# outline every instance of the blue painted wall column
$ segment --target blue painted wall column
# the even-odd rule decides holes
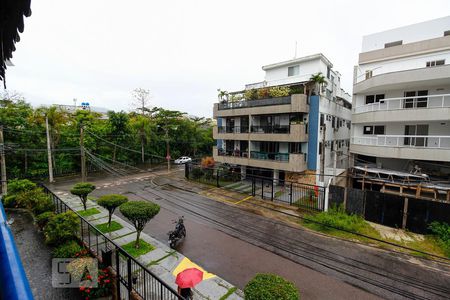
[[[319,127],[320,115],[319,109],[320,105],[320,96],[314,95],[310,97],[309,110],[309,120],[308,124],[309,128],[308,137],[308,149],[307,162],[307,166],[309,170],[317,170],[317,163],[318,149],[320,129]]]
[[[23,267],[18,251],[15,244],[13,236],[8,224],[6,223],[7,219],[0,197],[0,299],[17,300],[32,300],[33,298],[30,286],[25,273]]]

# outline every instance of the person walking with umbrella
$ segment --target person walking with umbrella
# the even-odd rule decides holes
[[[178,274],[176,278],[175,282],[178,286],[178,294],[186,299],[193,299],[193,294],[191,288],[192,288],[196,285],[203,280],[203,272],[199,270],[196,268],[188,268],[179,273]]]

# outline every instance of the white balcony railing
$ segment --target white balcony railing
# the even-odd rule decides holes
[[[352,143],[354,144],[361,145],[389,147],[428,148],[450,149],[450,136],[434,136],[392,135],[376,135],[374,136],[352,137]]]
[[[373,103],[360,106],[354,108],[354,113],[360,113],[378,111],[398,110],[403,109],[420,109],[435,108],[450,107],[450,94],[442,94],[440,95],[436,95],[420,96],[410,97],[390,98],[382,99],[378,102]]]

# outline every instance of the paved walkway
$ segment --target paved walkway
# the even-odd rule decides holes
[[[164,282],[176,290],[175,278],[178,273],[187,268],[195,267],[204,271],[204,280],[193,289],[195,299],[201,300],[205,299],[219,299],[228,293],[229,290],[235,287],[223,279],[215,275],[208,272],[178,252],[170,248],[165,244],[144,233],[141,233],[141,239],[155,247],[155,249],[136,258],[145,265]],[[113,232],[104,234],[116,243],[121,246],[136,240],[136,232],[133,226],[115,215],[114,214],[111,220],[121,224],[123,228]],[[89,199],[87,203],[87,208],[97,208],[100,212],[84,218],[93,225],[103,224],[108,222],[108,215],[107,211]],[[65,192],[57,192],[57,195],[68,205],[73,209],[77,211],[82,211],[83,207],[79,198],[71,195]],[[243,299],[243,292],[238,289],[225,298],[223,298],[229,300],[234,300]]]

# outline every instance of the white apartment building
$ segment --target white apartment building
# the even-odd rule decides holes
[[[450,16],[433,20],[369,35],[363,37],[362,51],[359,55],[359,62],[354,71],[351,153],[355,154],[355,164],[375,164],[380,168],[409,172],[418,166],[423,173],[446,177],[450,172]]]
[[[334,151],[339,151],[336,167],[342,170],[348,167],[348,150],[350,142],[351,109],[350,96],[340,86],[340,74],[332,69],[333,65],[322,53],[277,63],[261,67],[265,72],[265,81],[246,85],[244,90],[231,93],[226,101],[214,104],[214,117],[217,121],[217,127],[214,127],[213,136],[217,141],[213,156],[216,161],[240,167],[243,174],[271,176],[276,180],[282,180],[293,173],[301,173],[308,170],[318,173],[320,169],[321,147],[322,138],[321,129],[326,124],[325,151],[325,173],[333,174],[334,158]],[[310,80],[311,76],[322,72],[326,83],[321,86],[311,84]],[[273,96],[272,91],[278,88],[289,88],[289,93],[282,96]]]

